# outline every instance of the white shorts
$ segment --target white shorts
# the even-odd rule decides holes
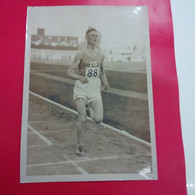
[[[101,99],[101,82],[99,78],[95,79],[89,79],[89,82],[85,84],[82,83],[78,80],[75,81],[75,84],[73,94],[73,99],[81,98],[85,99],[88,103],[92,101],[97,99]]]

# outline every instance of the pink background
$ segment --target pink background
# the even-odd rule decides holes
[[[115,0],[100,1],[96,0],[90,1],[84,0],[79,2],[76,0],[49,0],[51,1],[36,0],[20,1],[2,0],[0,10],[0,27],[1,37],[0,48],[1,52],[0,61],[0,128],[1,132],[0,141],[0,151],[1,155],[0,167],[1,165],[0,179],[1,185],[0,190],[0,194],[29,195],[34,194],[39,195],[48,194],[46,195],[77,194],[94,194],[131,195],[140,195],[144,194],[153,195],[186,195],[185,165],[179,112],[179,103],[178,86],[175,63],[174,50],[173,30],[170,4],[170,0],[123,0],[119,1]],[[157,149],[158,177],[158,181],[133,181],[99,182],[73,182],[26,184],[20,184],[20,150],[21,128],[23,85],[24,63],[25,38],[27,6],[53,6],[56,5],[137,5],[135,6],[147,5],[149,10],[152,72],[156,137]]]

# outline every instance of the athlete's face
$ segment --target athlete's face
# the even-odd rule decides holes
[[[98,41],[98,33],[95,31],[90,31],[87,35],[86,37],[89,44],[96,45]]]

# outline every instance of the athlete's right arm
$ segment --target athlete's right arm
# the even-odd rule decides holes
[[[88,81],[88,79],[87,78],[80,75],[76,74],[74,70],[77,68],[78,68],[78,66],[80,62],[80,61],[82,58],[82,53],[81,51],[76,54],[72,63],[69,67],[67,71],[67,75],[72,78],[78,80],[79,80],[83,83],[87,83]]]

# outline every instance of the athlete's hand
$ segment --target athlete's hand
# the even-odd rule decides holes
[[[105,90],[108,90],[110,88],[109,84],[105,84],[104,87]]]
[[[83,77],[79,80],[84,84],[88,83],[88,78],[87,77]]]

